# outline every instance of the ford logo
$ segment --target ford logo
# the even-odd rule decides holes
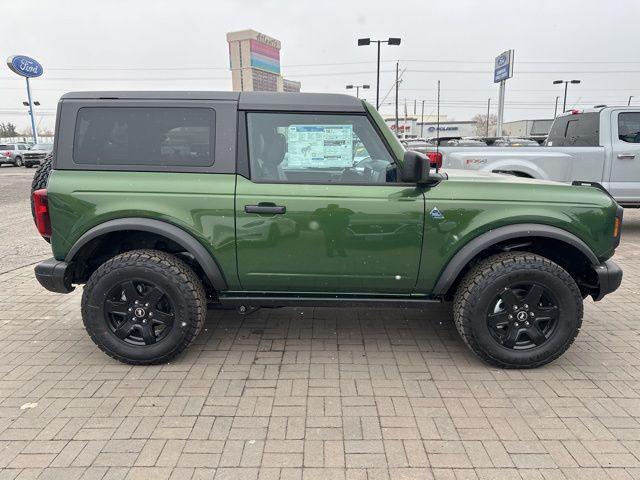
[[[39,62],[29,57],[21,55],[16,55],[8,58],[7,63],[8,67],[15,73],[21,76],[31,78],[38,77],[43,74],[43,68]]]

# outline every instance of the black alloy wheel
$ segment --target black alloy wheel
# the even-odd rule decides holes
[[[505,288],[490,305],[487,315],[487,326],[493,338],[501,345],[507,348],[517,350],[528,350],[544,344],[554,333],[560,313],[560,309],[553,293],[540,284],[531,284],[526,283],[514,285],[510,288]]]
[[[161,341],[167,336],[174,323],[175,308],[170,299],[163,290],[156,285],[147,281],[135,280],[127,280],[114,287],[105,298],[103,309],[106,322],[114,334],[124,342],[134,345],[151,345]]]

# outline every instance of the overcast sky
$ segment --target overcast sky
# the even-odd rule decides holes
[[[561,86],[551,85],[554,79],[581,79],[583,84],[569,87],[568,106],[586,107],[601,103],[626,104],[629,95],[636,95],[640,105],[640,57],[638,53],[640,6],[639,0],[449,0],[445,1],[255,0],[2,0],[0,11],[3,26],[0,41],[0,121],[13,121],[21,130],[29,125],[26,110],[20,103],[26,99],[24,80],[7,69],[4,59],[17,53],[33,57],[44,66],[45,75],[32,81],[33,97],[40,102],[36,120],[42,127],[53,128],[56,103],[61,93],[76,90],[231,90],[226,32],[250,28],[282,40],[281,61],[284,77],[301,81],[304,92],[345,92],[346,83],[370,84],[372,89],[364,92],[366,98],[375,101],[375,46],[357,47],[357,37],[386,38],[390,36],[402,37],[402,46],[382,46],[381,97],[392,88],[396,59],[404,73],[400,89],[401,115],[406,98],[410,115],[413,111],[413,102],[425,100],[425,114],[435,113],[436,81],[441,80],[441,113],[450,119],[463,120],[485,111],[487,99],[492,98],[492,111],[497,104],[497,86],[491,82],[494,56],[508,49],[515,49],[515,74],[507,83],[505,120],[553,118],[555,95],[562,95]],[[392,113],[393,105],[383,104],[382,113]],[[391,92],[385,102],[394,100]]]

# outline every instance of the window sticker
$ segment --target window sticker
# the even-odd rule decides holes
[[[288,150],[284,168],[342,168],[351,167],[353,162],[353,125],[290,125],[287,130]]]

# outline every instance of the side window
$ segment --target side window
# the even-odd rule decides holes
[[[250,166],[252,180],[268,182],[311,183],[355,183],[382,184],[395,180],[395,171],[392,167],[393,159],[367,117],[362,115],[287,114],[255,112],[247,115]]]
[[[73,159],[76,164],[168,167],[173,166],[198,167],[211,166],[214,161],[214,149],[215,111],[209,108],[181,107],[87,107],[79,109],[76,123],[73,150]]]
[[[578,147],[599,146],[599,112],[588,112],[579,114],[560,117],[554,121],[547,142],[548,146],[560,147],[569,146]]]
[[[18,150],[27,150],[27,147],[24,145],[18,145]]]
[[[622,141],[628,143],[640,143],[640,112],[628,112],[624,113],[620,113],[618,117],[618,138]]]
[[[15,145],[7,145],[6,148],[6,150],[15,150]]]

